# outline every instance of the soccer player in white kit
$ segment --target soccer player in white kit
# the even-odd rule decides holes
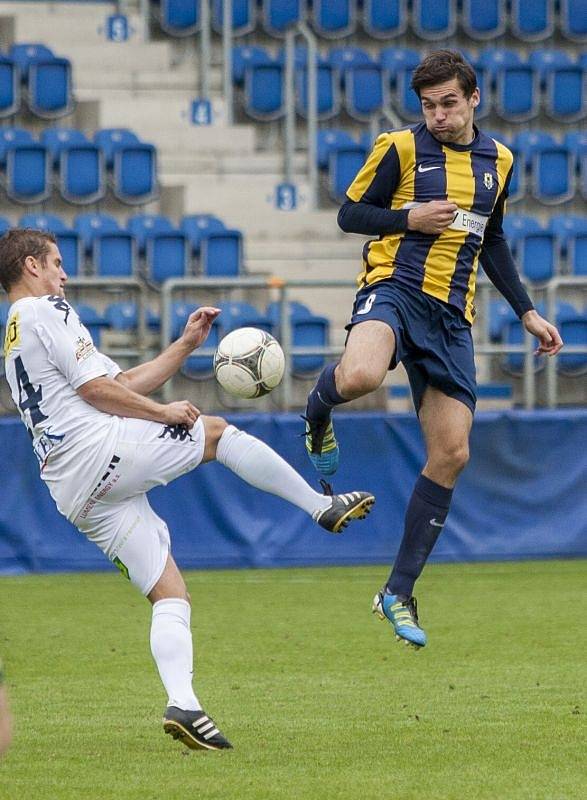
[[[205,416],[188,400],[162,404],[147,397],[175,374],[189,354],[205,341],[219,309],[203,306],[190,315],[182,336],[153,360],[123,372],[112,360],[95,349],[91,336],[63,295],[67,278],[54,236],[30,229],[12,229],[0,239],[0,281],[10,300],[5,343],[5,370],[15,404],[30,435],[42,476],[60,512],[108,556],[153,605],[150,648],[169,699],[163,720],[164,730],[194,749],[224,749],[232,747],[209,716],[205,714],[192,686],[193,651],[190,624],[190,599],[182,576],[171,555],[169,533],[165,522],[152,511],[145,492],[157,485],[163,485],[203,463],[216,459],[252,485],[283,498],[308,512],[321,526],[336,534],[352,519],[366,517],[375,499],[370,493],[358,492],[329,496],[314,491],[293,468],[264,443],[217,417]]]

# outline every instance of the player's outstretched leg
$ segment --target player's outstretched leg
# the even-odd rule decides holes
[[[427,642],[426,634],[419,625],[416,599],[405,595],[389,594],[384,590],[377,593],[373,599],[372,612],[382,620],[388,620],[394,628],[395,636],[398,641],[403,640],[406,645],[410,645],[416,649],[424,647]]]
[[[333,475],[338,468],[339,460],[339,448],[334,433],[331,417],[332,408],[347,401],[338,392],[336,388],[335,375],[337,364],[329,364],[323,370],[308,397],[306,412],[303,418],[306,422],[305,435],[306,449],[311,462],[318,472],[324,475]]]
[[[305,510],[317,523],[330,532],[339,533],[352,519],[363,519],[369,512],[375,500],[374,496],[367,492],[352,492],[338,495],[322,494],[316,491],[283,459],[265,443],[242,431],[228,424],[224,429],[218,440],[216,451],[216,459],[244,480],[255,487],[276,495]],[[213,424],[212,418],[207,418],[206,424]]]
[[[220,731],[212,719],[202,710],[183,710],[174,706],[168,706],[164,712],[163,723],[165,733],[170,734],[174,739],[179,740],[190,749],[213,750],[232,749],[232,746]]]

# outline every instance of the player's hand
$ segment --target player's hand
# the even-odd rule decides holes
[[[206,341],[211,329],[212,323],[221,312],[219,308],[203,306],[194,311],[189,317],[181,337],[182,342],[189,348],[190,352],[200,346]]]
[[[163,405],[163,412],[161,421],[167,425],[184,425],[191,429],[200,415],[200,410],[187,400],[173,402]]]
[[[539,345],[535,352],[536,355],[546,355],[553,356],[557,354],[563,346],[563,341],[556,327],[540,316],[534,309],[525,313],[522,317],[522,322],[526,330],[539,339]]]
[[[411,209],[408,214],[408,229],[417,231],[428,234],[440,234],[450,225],[453,220],[458,207],[456,204],[446,201],[430,201]]]

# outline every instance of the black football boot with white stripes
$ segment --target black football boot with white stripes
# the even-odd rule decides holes
[[[169,734],[175,739],[179,740],[190,749],[217,750],[232,749],[232,746],[219,730],[213,720],[202,710],[183,710],[174,706],[168,706],[165,711],[163,719],[163,725],[165,733]]]
[[[331,505],[326,509],[317,511],[312,515],[314,520],[324,528],[333,533],[340,533],[352,519],[364,519],[369,513],[375,501],[375,497],[369,492],[357,492],[333,495]]]

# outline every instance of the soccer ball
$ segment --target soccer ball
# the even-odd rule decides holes
[[[217,380],[224,390],[236,397],[247,399],[257,398],[270,392],[280,383],[284,373],[285,361],[283,350],[275,338],[265,331],[252,327],[243,327],[230,332],[220,341],[214,357],[214,369]]]

